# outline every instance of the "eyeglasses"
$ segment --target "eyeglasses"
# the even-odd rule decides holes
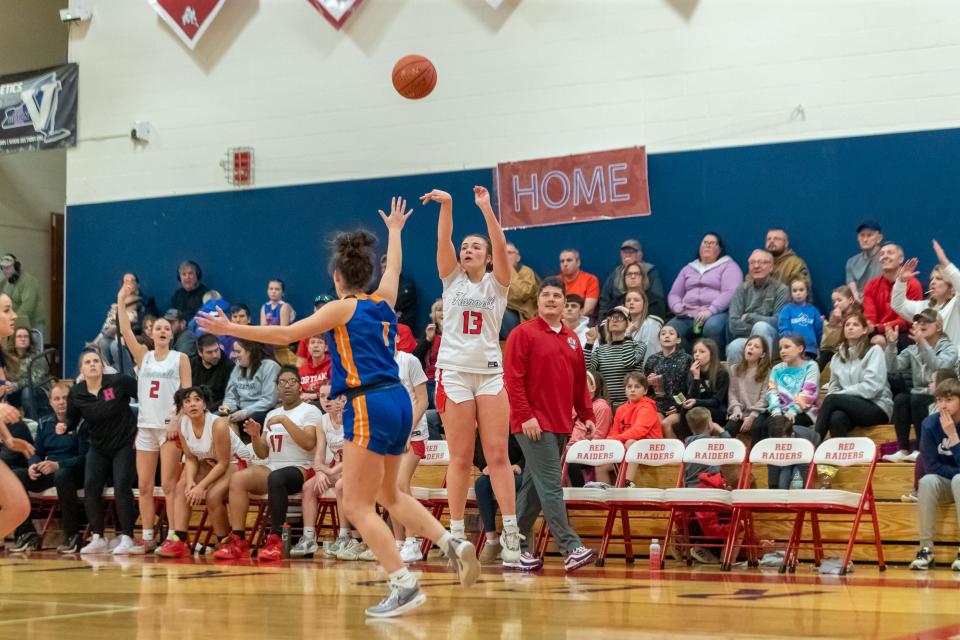
[[[624,277],[631,278],[639,278],[643,275],[639,272],[627,272]]]
[[[282,379],[278,380],[277,385],[283,387],[291,387],[299,385],[300,381],[296,379],[290,378]]]

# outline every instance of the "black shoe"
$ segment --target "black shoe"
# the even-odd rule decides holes
[[[77,553],[81,542],[80,534],[74,534],[65,538],[63,543],[57,549],[58,554],[68,554]]]
[[[35,550],[39,550],[41,546],[42,540],[38,534],[34,532],[24,534],[18,538],[14,545],[9,551],[13,553],[20,553]]]

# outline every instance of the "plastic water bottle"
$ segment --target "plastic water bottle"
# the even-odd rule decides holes
[[[660,571],[661,553],[661,549],[658,538],[653,538],[649,548],[649,566],[651,571]]]
[[[284,523],[282,527],[281,539],[283,544],[284,552],[284,558],[290,558],[291,542],[291,528],[289,523]]]
[[[804,485],[803,479],[799,470],[795,468],[789,486],[789,490],[796,490],[803,489]]]
[[[702,330],[702,326],[700,322],[696,322],[693,326],[692,330],[694,335],[701,335]]]

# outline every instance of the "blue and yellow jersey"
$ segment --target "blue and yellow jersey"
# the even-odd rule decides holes
[[[397,316],[389,304],[379,296],[357,296],[356,310],[348,322],[327,332],[326,339],[331,359],[331,398],[338,397],[348,390],[388,383],[399,383],[398,367],[394,358],[397,329]]]

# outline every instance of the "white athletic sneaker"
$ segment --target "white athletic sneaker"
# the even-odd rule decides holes
[[[111,553],[121,542],[121,535],[116,535],[108,540],[108,548]]]
[[[100,534],[93,534],[93,535],[89,543],[80,549],[80,554],[104,554],[109,553],[109,548],[108,543]]]
[[[290,556],[294,558],[300,558],[314,555],[317,551],[319,547],[315,539],[312,538],[302,537],[298,543],[290,551]]]
[[[334,542],[324,549],[322,553],[325,558],[337,558],[340,551],[350,544],[352,539],[348,536],[339,536]]]
[[[951,565],[951,570],[956,572],[960,570],[960,551],[958,551],[957,557]]]
[[[920,455],[919,449],[918,451],[914,451],[907,455],[906,461],[916,463]]]
[[[110,552],[114,555],[142,555],[144,552],[143,547],[135,544],[133,539],[126,535],[121,535],[119,544]]]
[[[911,454],[903,452],[899,450],[894,453],[882,456],[882,460],[887,462],[896,463],[905,462],[910,461]]]
[[[477,581],[481,569],[474,545],[468,541],[451,538],[446,546],[445,554],[452,562],[462,586],[467,587],[472,585]]]
[[[520,561],[521,550],[521,541],[525,540],[525,536],[521,535],[519,531],[509,532],[505,529],[502,533],[499,540],[501,548],[500,557],[504,564],[512,565]]]
[[[401,558],[404,563],[411,563],[423,560],[423,556],[418,542],[414,541],[412,542],[408,541],[403,544],[400,550],[400,554]]]
[[[339,560],[350,561],[357,561],[362,553],[367,550],[367,546],[359,540],[351,539],[350,542],[338,550],[336,556]]]
[[[360,553],[357,559],[361,561],[365,561],[369,562],[376,561],[376,557],[374,553],[370,548],[363,545],[365,548],[362,553]]]

